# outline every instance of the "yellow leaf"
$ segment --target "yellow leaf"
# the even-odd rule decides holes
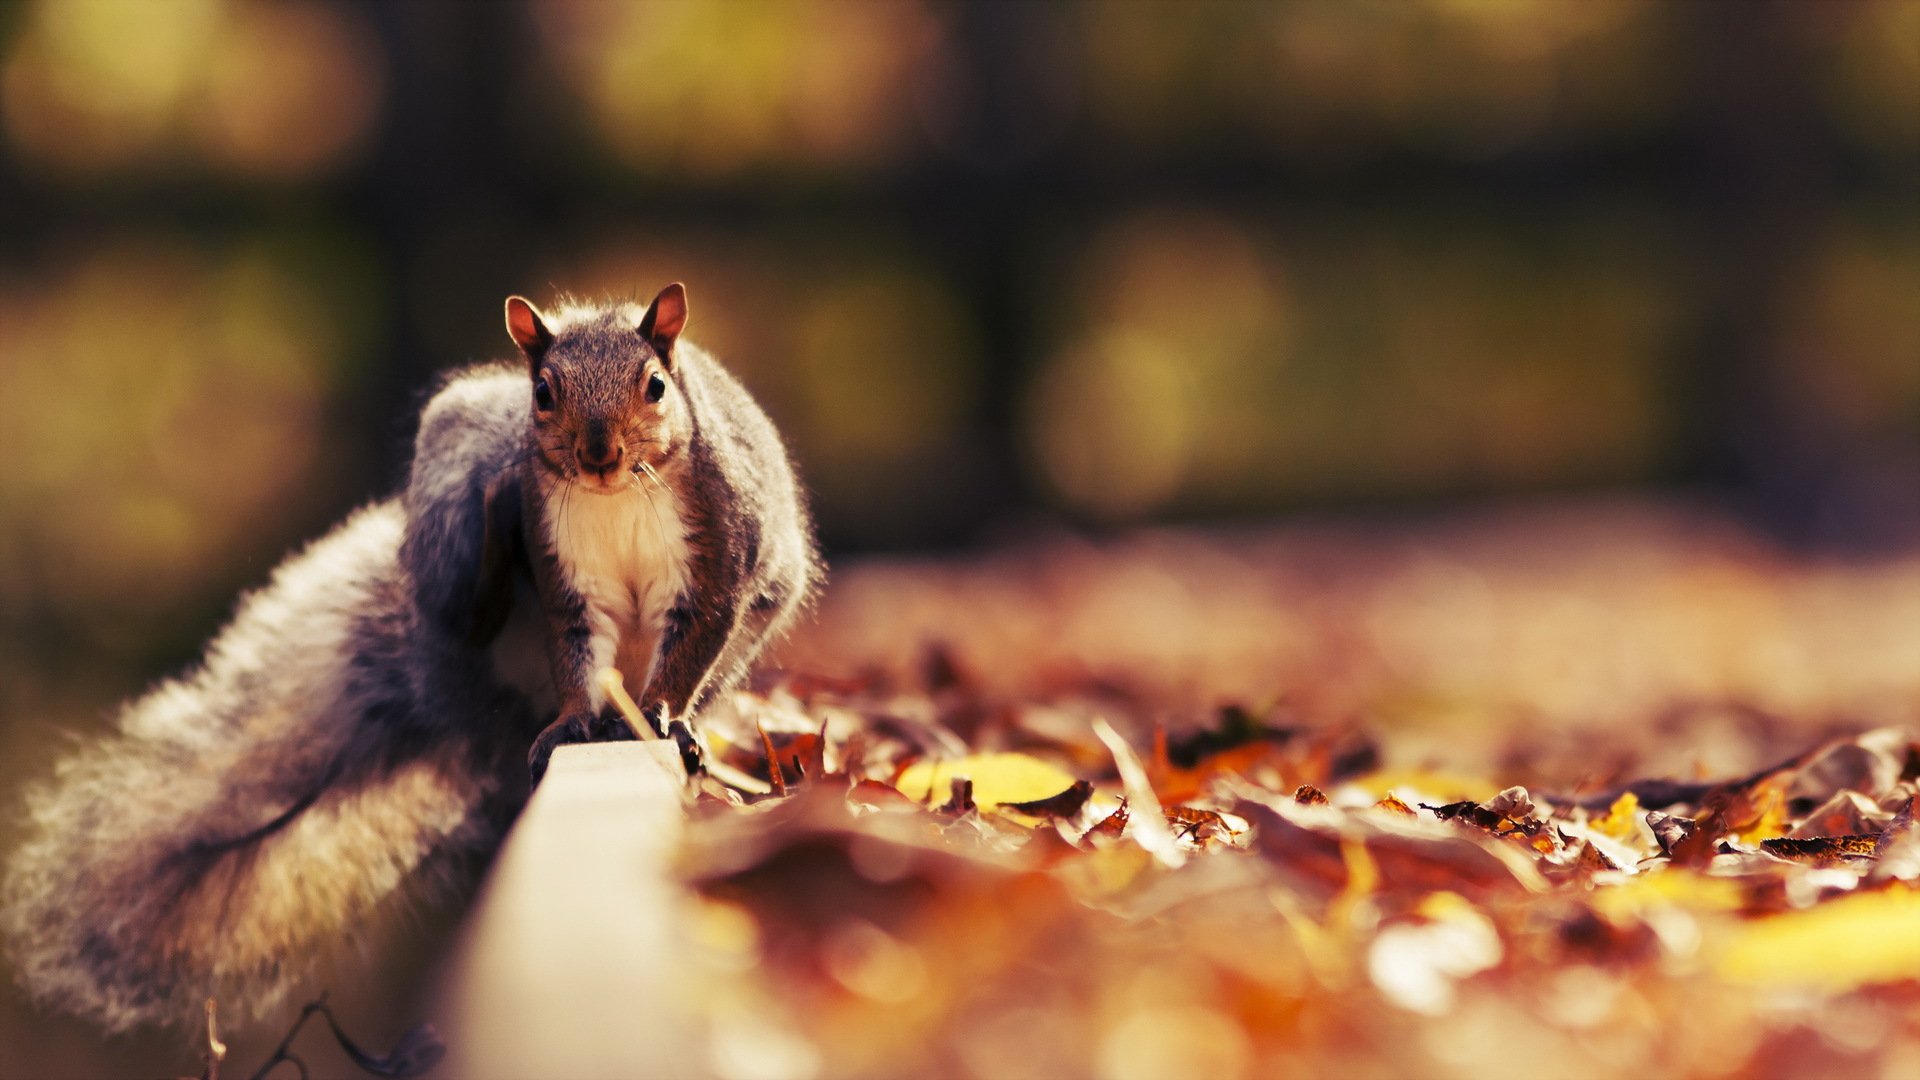
[[[1019,753],[990,753],[949,760],[916,762],[904,772],[895,786],[905,795],[919,803],[942,803],[948,797],[953,779],[964,777],[972,780],[974,801],[982,811],[999,813],[998,804],[1033,801],[1059,794],[1074,783],[1075,777],[1047,762]]]
[[[1638,875],[1617,885],[1595,890],[1592,905],[1603,915],[1614,918],[1638,914],[1652,908],[1671,907],[1697,913],[1736,911],[1743,905],[1742,887],[1732,879],[1710,877],[1687,869],[1671,867]]]
[[[1478,803],[1490,799],[1503,788],[1499,785],[1482,779],[1442,772],[1418,769],[1397,768],[1380,770],[1357,778],[1350,782],[1378,800],[1398,789],[1410,791],[1425,799],[1437,799],[1443,802],[1472,801]]]
[[[1362,902],[1369,899],[1378,887],[1380,876],[1377,864],[1363,841],[1350,838],[1341,840],[1341,852],[1347,872],[1347,884],[1329,906],[1326,922],[1329,927],[1344,927],[1352,925],[1354,913]]]
[[[1630,790],[1618,797],[1605,814],[1589,822],[1589,828],[1616,839],[1627,840],[1636,838],[1644,814],[1636,794]]]
[[[1780,784],[1769,784],[1758,795],[1761,807],[1759,814],[1748,827],[1736,831],[1737,838],[1744,843],[1751,844],[1784,836],[1787,831],[1787,812],[1785,795]]]
[[[1920,977],[1920,893],[1904,886],[1883,891],[1843,896],[1810,909],[1736,923],[1716,957],[1716,969],[1728,980],[1763,985],[1808,985],[1838,992],[1866,985]]]
[[[1117,845],[1098,849],[1060,865],[1058,872],[1074,895],[1083,903],[1095,903],[1111,898],[1132,885],[1139,876],[1153,865],[1154,860],[1146,851],[1135,845]]]
[[[1480,911],[1473,903],[1457,893],[1446,891],[1437,891],[1426,896],[1415,906],[1414,911],[1420,916],[1430,920],[1438,921],[1454,918],[1467,918],[1479,915]]]

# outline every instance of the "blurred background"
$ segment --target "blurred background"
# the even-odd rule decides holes
[[[508,293],[646,296],[671,279],[690,285],[690,332],[741,374],[788,436],[812,488],[828,556],[968,548],[1040,530],[1415,511],[1458,502],[1648,489],[1728,508],[1783,545],[1824,556],[1904,550],[1920,528],[1920,4],[1575,4],[1477,0],[1310,3],[548,3],[62,0],[0,4],[0,791],[46,770],[65,730],[100,730],[115,702],[183,663],[287,550],[401,480],[413,416],[438,371],[507,353],[499,306]]]

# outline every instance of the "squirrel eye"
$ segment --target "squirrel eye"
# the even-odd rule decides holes
[[[535,382],[533,393],[536,407],[543,412],[551,411],[555,405],[551,389],[546,379],[542,378]]]
[[[655,372],[650,377],[645,390],[646,400],[651,403],[658,403],[664,395],[667,386],[660,374]]]

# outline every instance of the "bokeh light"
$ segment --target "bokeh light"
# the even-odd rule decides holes
[[[28,406],[0,431],[0,450],[22,463],[0,477],[7,607],[44,606],[102,624],[166,610],[223,575],[217,568],[243,546],[248,529],[285,503],[284,491],[303,485],[321,452],[321,419],[340,335],[321,302],[259,246],[210,251],[163,234],[74,251],[38,282],[12,282],[0,322],[9,360],[0,370],[0,397]]]
[[[709,3],[646,4],[542,3],[535,9],[551,74],[568,87],[596,133],[626,166],[639,171],[713,175],[766,166],[870,165],[886,160],[898,145],[908,120],[908,80],[935,32],[933,17],[921,4],[902,1],[847,6],[826,0],[796,0],[776,5]]]
[[[242,4],[228,0],[193,0],[164,4],[129,4],[113,0],[36,4],[24,31],[10,44],[0,73],[6,134],[30,162],[80,173],[195,163],[244,176],[302,177],[333,167],[367,135],[381,88],[381,69],[373,39],[348,11],[300,0]]]
[[[1669,418],[1661,398],[1660,354],[1677,318],[1657,249],[1622,248],[1603,220],[1487,241],[1417,229],[1354,232],[1300,229],[1282,237],[1267,223],[1196,212],[1144,214],[1111,227],[1086,245],[1061,308],[1069,338],[1040,374],[1025,432],[1042,471],[1066,500],[1102,516],[1128,518],[1160,510],[1335,497],[1359,490],[1417,493],[1641,478],[1658,459]]]

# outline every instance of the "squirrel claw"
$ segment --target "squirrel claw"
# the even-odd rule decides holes
[[[688,777],[696,777],[705,772],[703,747],[684,721],[674,720],[669,724],[669,734],[677,746]]]
[[[533,783],[537,785],[546,771],[552,754],[557,747],[564,744],[587,741],[590,736],[591,717],[578,715],[563,715],[544,728],[536,737],[528,753],[528,763]]]
[[[642,716],[653,732],[656,737],[664,739],[669,737],[669,713],[665,702],[656,702],[649,705],[642,710]]]

